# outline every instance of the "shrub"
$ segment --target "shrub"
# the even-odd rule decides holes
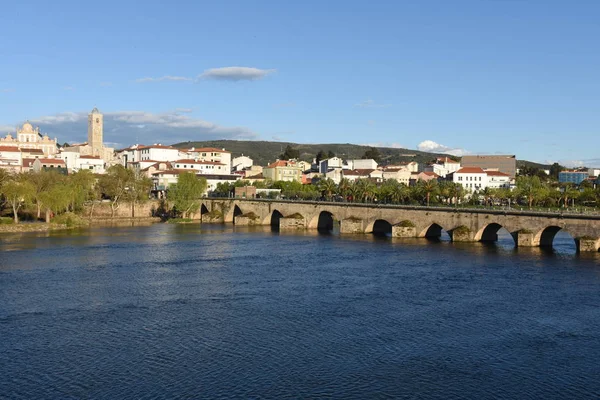
[[[62,224],[68,227],[81,226],[89,224],[86,220],[75,214],[70,212],[69,212],[56,216],[50,221],[55,224]]]
[[[0,225],[7,224],[12,224],[14,223],[14,219],[11,217],[0,217]]]

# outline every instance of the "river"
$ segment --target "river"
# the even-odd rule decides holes
[[[448,399],[471,398],[599,398],[600,392],[600,254],[576,254],[570,237],[555,239],[555,250],[517,249],[505,236],[496,244],[434,242],[371,237],[272,232],[267,228],[157,224],[149,226],[98,227],[76,231],[0,236],[0,398],[20,399],[213,398],[279,399],[284,398],[427,398]]]

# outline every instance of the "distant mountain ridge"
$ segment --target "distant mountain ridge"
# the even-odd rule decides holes
[[[300,151],[300,159],[311,162],[321,150],[326,153],[331,152],[343,159],[360,159],[369,148],[376,147],[381,155],[381,164],[396,164],[402,162],[416,161],[420,164],[431,162],[438,157],[450,156],[448,154],[423,152],[418,150],[350,144],[303,144],[288,142],[229,140],[210,140],[206,141],[191,141],[172,144],[176,148],[207,147],[224,148],[232,153],[232,158],[242,155],[252,158],[255,164],[264,166],[274,161],[284,152],[288,145]],[[517,167],[527,166],[545,169],[549,169],[549,165],[541,164],[524,160],[519,160],[517,156]]]

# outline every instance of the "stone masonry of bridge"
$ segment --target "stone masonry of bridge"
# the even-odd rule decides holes
[[[496,241],[499,228],[505,228],[513,237],[517,246],[551,246],[556,233],[561,230],[566,230],[575,240],[578,251],[600,251],[600,216],[584,215],[562,215],[555,213],[545,213],[475,209],[466,210],[446,208],[403,206],[383,206],[362,204],[344,203],[231,199],[204,199],[199,217],[203,223],[233,223],[237,225],[276,225],[280,230],[332,228],[332,224],[339,223],[340,233],[391,233],[392,237],[416,238],[437,237],[445,230],[454,242]]]

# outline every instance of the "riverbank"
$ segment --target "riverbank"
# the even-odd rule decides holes
[[[93,226],[119,226],[146,225],[161,222],[161,219],[157,217],[141,217],[139,218],[95,218],[91,220],[86,220],[82,223],[73,225],[39,222],[23,222],[16,224],[0,224],[0,234],[5,233],[47,232],[50,231],[65,230]]]

